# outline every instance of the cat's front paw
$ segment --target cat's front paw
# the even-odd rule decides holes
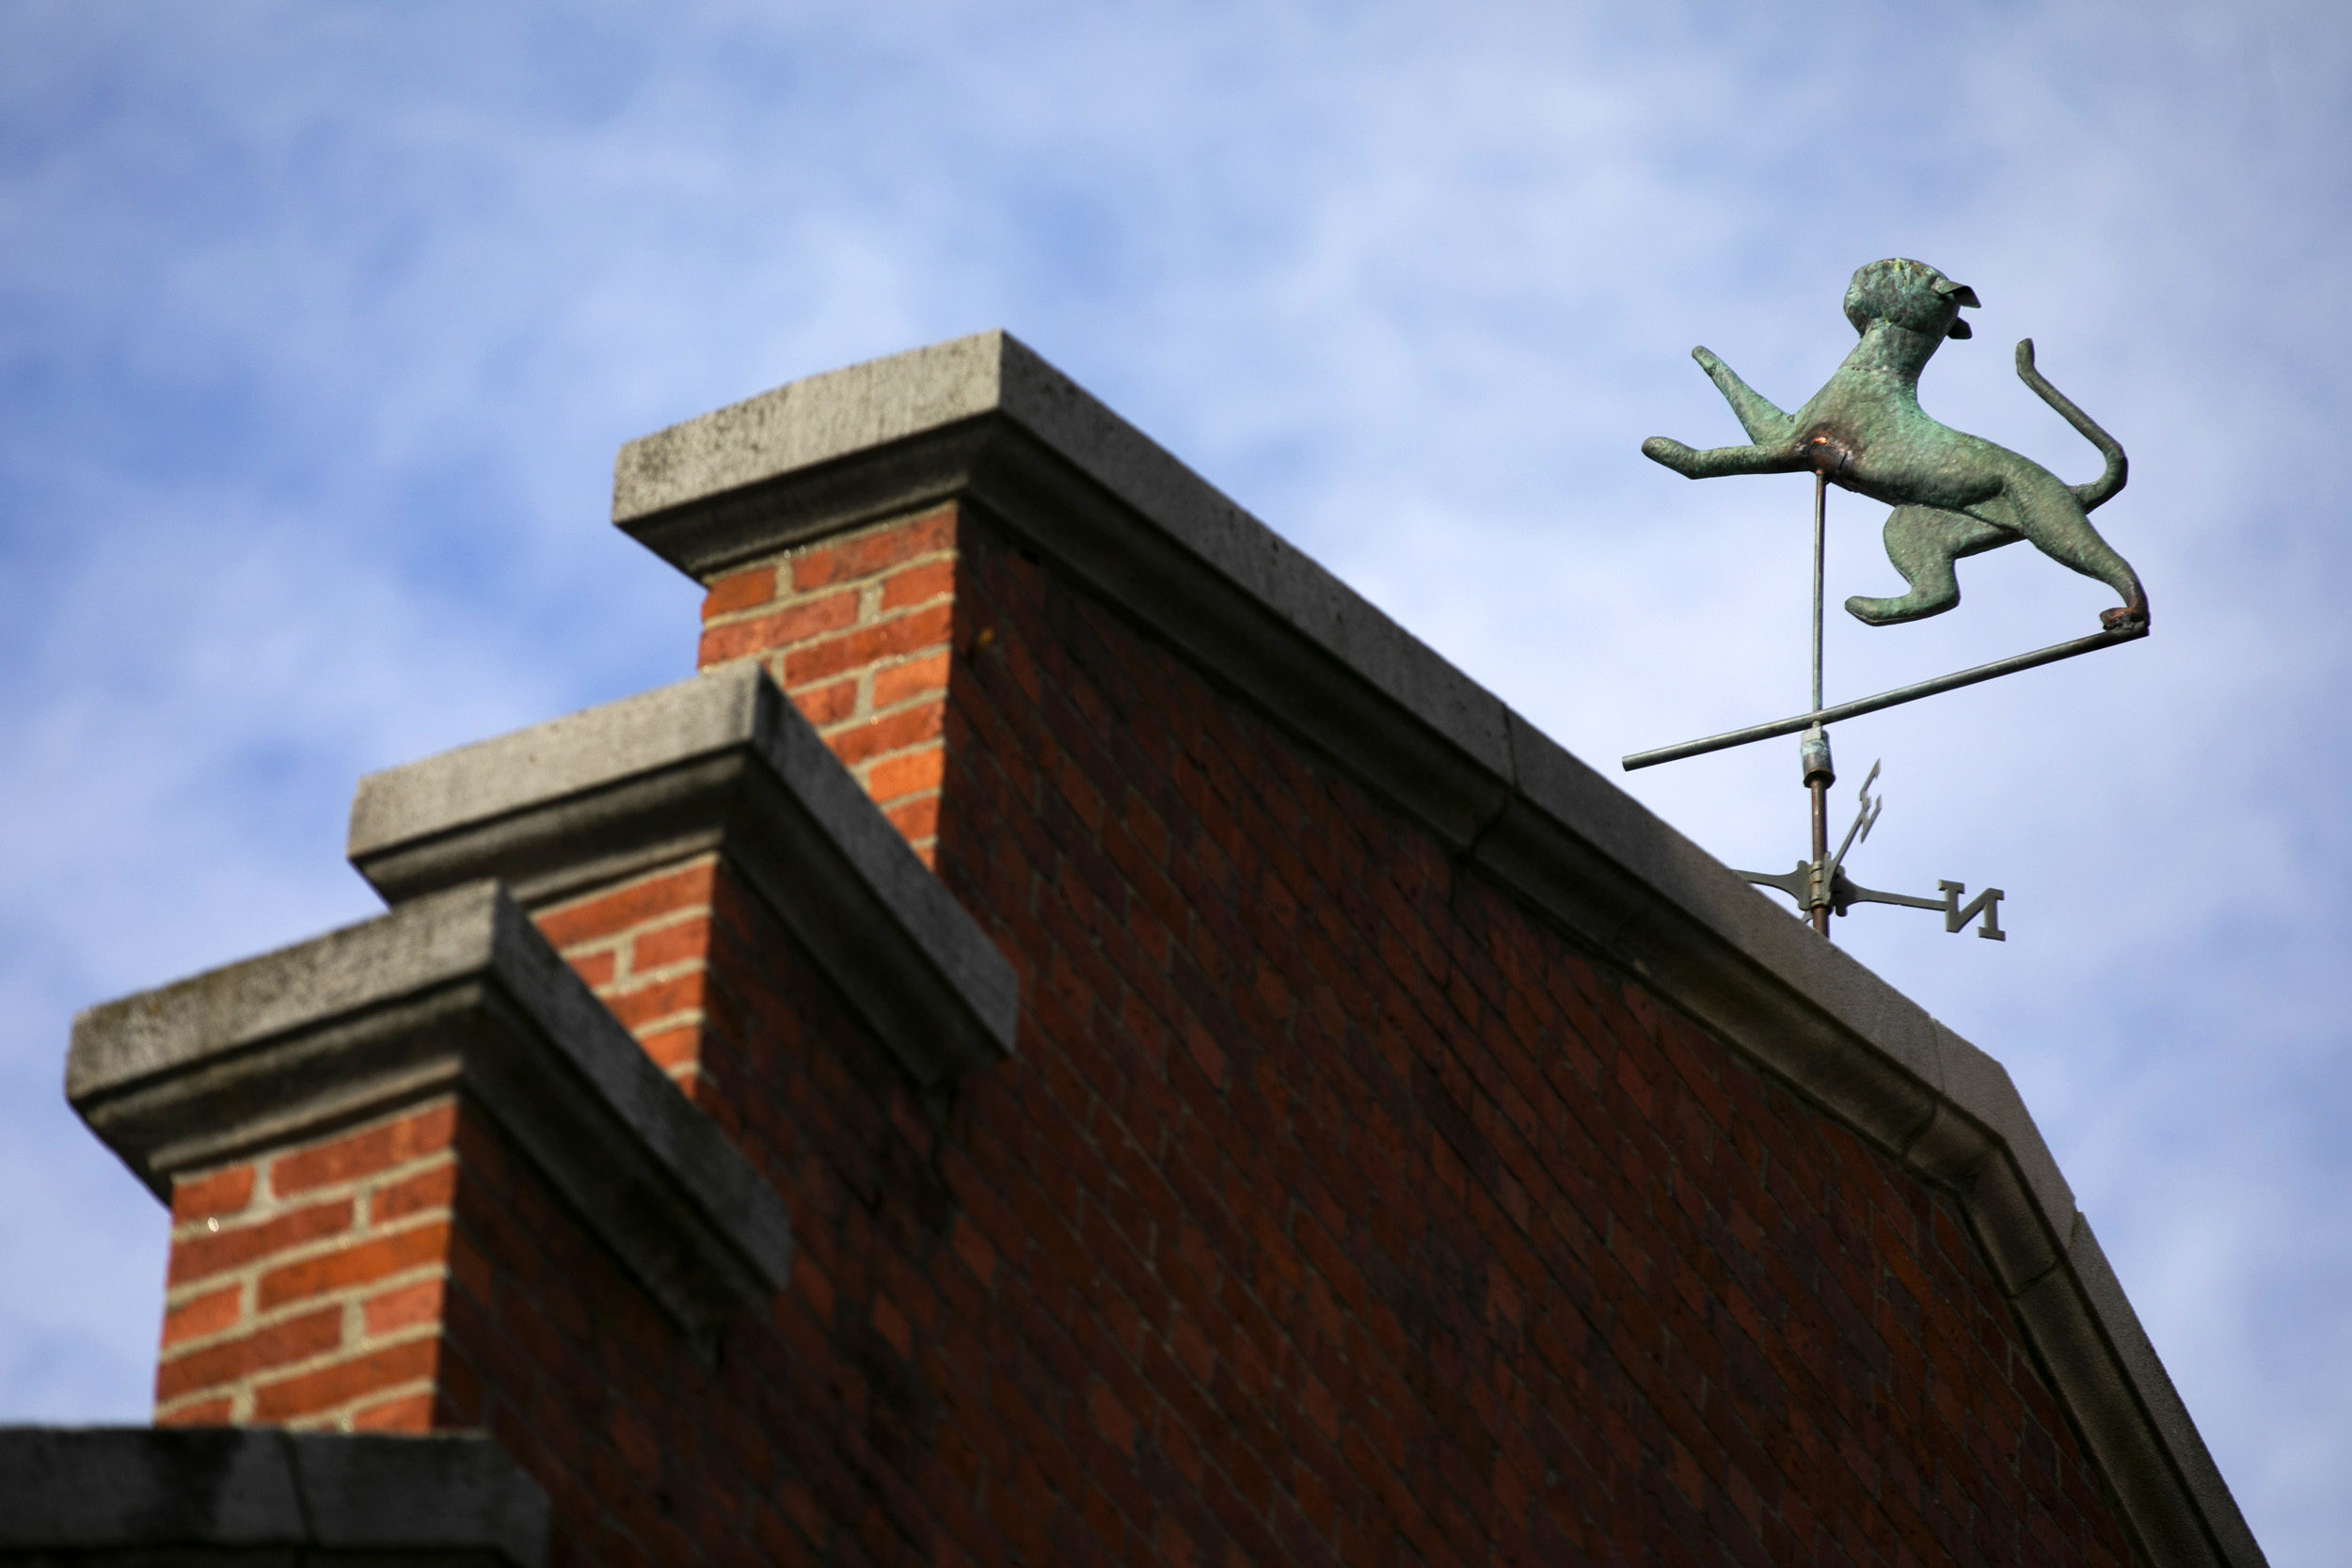
[[[1683,443],[1667,437],[1651,437],[1643,441],[1641,450],[1645,456],[1687,477],[1694,477],[1693,468],[1697,453]]]
[[[1698,453],[1668,435],[1655,435],[1642,444],[1642,454],[1654,463],[1663,463],[1687,480],[1695,480],[1698,475]]]

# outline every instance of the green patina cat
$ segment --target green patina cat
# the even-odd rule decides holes
[[[1645,455],[1690,478],[1811,471],[1847,489],[1894,505],[1883,531],[1887,553],[1910,589],[1896,599],[1849,598],[1847,610],[1868,625],[1888,625],[1942,613],[1960,602],[1954,562],[2025,538],[2056,561],[2114,588],[2125,602],[2100,618],[2108,629],[2149,624],[2147,597],[2135,570],[2094,531],[2086,515],[2123,488],[2127,465],[2122,447],[2035,371],[2031,340],[2019,342],[2015,360],[2020,377],[2103,452],[2106,465],[2098,480],[2073,487],[2021,454],[1939,423],[1920,409],[1917,376],[1945,339],[1971,336],[1958,310],[1980,305],[1973,290],[1920,261],[1889,258],[1856,270],[1843,306],[1862,340],[1823,388],[1792,417],[1764,399],[1704,346],[1693,351],[1755,444],[1700,451],[1662,436],[1643,442]]]

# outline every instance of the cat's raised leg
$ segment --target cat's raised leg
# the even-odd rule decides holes
[[[1962,598],[1954,566],[1955,560],[2016,541],[2020,534],[1958,513],[1918,505],[1895,507],[1884,525],[1883,537],[1888,558],[1906,582],[1910,591],[1896,598],[1849,597],[1844,608],[1857,619],[1875,626],[1929,618],[1955,608]]]
[[[1771,445],[1787,441],[1793,433],[1793,418],[1747,386],[1734,371],[1703,345],[1692,349],[1692,356],[1726,401],[1753,443]]]
[[[1651,437],[1642,443],[1642,452],[1655,461],[1691,479],[1793,472],[1809,467],[1806,458],[1786,445],[1730,447],[1699,451],[1667,437]]]

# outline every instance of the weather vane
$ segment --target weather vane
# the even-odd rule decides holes
[[[2102,452],[2106,466],[2096,481],[2070,486],[2028,458],[1932,420],[1917,404],[1917,377],[1945,339],[1972,336],[1959,309],[1980,307],[1973,289],[1917,261],[1892,259],[1867,263],[1853,274],[1843,306],[1861,341],[1820,390],[1792,416],[1772,404],[1705,347],[1692,350],[1753,443],[1700,451],[1663,436],[1644,441],[1643,453],[1690,479],[1802,472],[1814,473],[1811,707],[1806,713],[1624,757],[1627,771],[1800,732],[1802,781],[1811,796],[1812,858],[1787,875],[1740,874],[1792,895],[1820,934],[1853,903],[1876,902],[1941,911],[1951,933],[1982,914],[1979,936],[2004,941],[1996,920],[2001,891],[1990,888],[1963,907],[1964,884],[1943,880],[1937,900],[1859,888],[1842,874],[1844,856],[1868,833],[1884,803],[1868,793],[1879,766],[1863,782],[1861,809],[1835,857],[1828,849],[1827,791],[1835,782],[1826,726],[1832,723],[2144,637],[2151,626],[2146,594],[2135,571],[2092,528],[2087,515],[2123,489],[2128,466],[2121,446],[2037,372],[2030,339],[2017,344],[2019,377]],[[1894,598],[1850,597],[1845,609],[1867,626],[1887,626],[1939,614],[1959,605],[1955,562],[2024,538],[2053,559],[2114,589],[2124,603],[2102,613],[2099,633],[1834,705],[1823,705],[1822,653],[1826,489],[1832,483],[1895,507],[1883,527],[1886,551],[1908,591]]]

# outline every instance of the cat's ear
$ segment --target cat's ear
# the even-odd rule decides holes
[[[1946,336],[1951,339],[1964,340],[1973,337],[1972,329],[1965,321],[1956,319],[1947,329]]]
[[[1972,287],[1947,278],[1941,278],[1931,286],[1933,293],[1951,299],[1963,308],[1981,308],[1980,303]]]

